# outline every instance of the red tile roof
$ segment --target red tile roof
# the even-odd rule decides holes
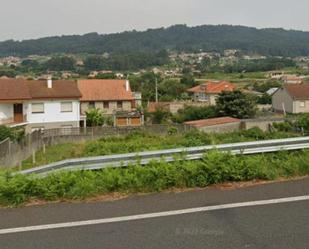
[[[194,87],[187,90],[189,92],[195,93],[206,92],[204,93],[218,94],[224,91],[232,91],[236,89],[236,86],[233,84],[229,82],[225,81],[220,81],[216,82],[214,81],[210,82],[210,81]]]
[[[79,90],[75,81],[63,80],[53,80],[52,84],[52,88],[48,88],[47,86],[47,82],[43,80],[39,80],[41,81],[28,81],[27,83],[32,99],[73,99],[80,98],[81,94]]]
[[[128,92],[126,89],[126,80],[100,80],[92,79],[90,80],[78,80],[78,86],[82,94],[81,101],[107,101],[116,100],[114,101],[121,100],[135,100],[132,92],[130,86]]]
[[[31,81],[20,79],[0,79],[0,101],[20,100],[41,99],[77,99],[81,97],[81,93],[78,89],[76,82],[72,81],[53,81],[52,89],[47,88],[47,81],[37,81],[31,80]]]
[[[214,118],[201,120],[191,121],[185,122],[186,126],[187,125],[193,126],[199,128],[197,127],[211,126],[223,124],[239,122],[241,121],[240,119],[229,117],[222,117],[218,118]]]
[[[293,99],[300,100],[309,100],[309,83],[306,83],[302,84],[285,84],[283,87],[289,94]]]
[[[25,83],[24,80],[20,80],[5,78],[1,78],[0,81],[0,100],[4,101],[15,100],[26,100],[31,99],[31,95],[30,94],[29,89]]]

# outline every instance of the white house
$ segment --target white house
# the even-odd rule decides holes
[[[79,127],[80,115],[80,103],[79,101],[81,94],[75,81],[54,81],[50,80],[44,81],[33,81],[10,79],[0,79],[0,125],[7,125],[11,127],[24,126],[27,133],[37,129],[49,129],[58,128]]]

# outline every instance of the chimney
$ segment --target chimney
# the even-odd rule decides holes
[[[48,77],[47,82],[47,86],[50,90],[52,88],[53,82],[51,77]]]
[[[126,90],[128,92],[130,87],[129,84],[129,80],[126,80],[126,86],[125,84]]]

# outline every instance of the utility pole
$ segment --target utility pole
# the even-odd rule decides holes
[[[158,85],[157,78],[155,78],[155,89],[156,93],[155,91],[156,97],[156,103],[158,103]]]

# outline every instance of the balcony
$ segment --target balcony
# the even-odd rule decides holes
[[[26,115],[22,115],[20,116],[16,116],[8,119],[4,119],[0,120],[0,125],[4,125],[8,126],[13,127],[21,125],[24,125],[27,121],[27,117]]]

